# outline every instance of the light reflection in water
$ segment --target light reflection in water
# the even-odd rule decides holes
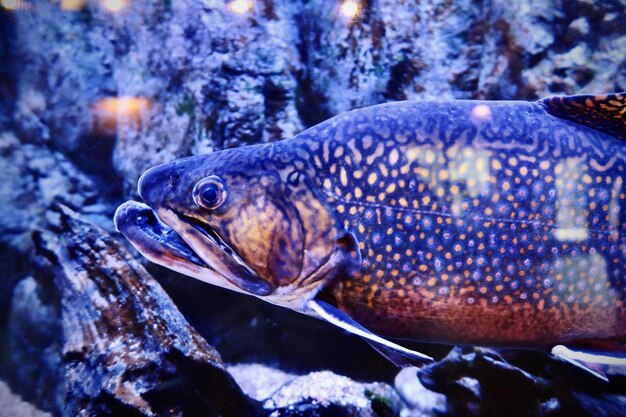
[[[65,11],[78,11],[83,9],[86,5],[87,1],[85,0],[61,0],[60,4],[60,8]]]
[[[611,231],[613,235],[611,237],[615,239],[619,238],[619,232],[620,206],[619,201],[623,183],[622,177],[617,177],[614,181],[613,187],[611,193],[611,200],[609,206],[609,226]]]
[[[464,184],[470,197],[474,198],[481,194],[488,194],[490,185],[489,180],[491,175],[490,170],[490,151],[481,149],[476,149],[469,147],[462,147],[451,156],[449,164],[450,180]]]
[[[471,118],[474,122],[483,121],[489,120],[491,117],[491,111],[488,105],[484,104],[479,104],[475,106],[474,106],[471,111]]]
[[[552,265],[552,270],[554,275],[549,278],[553,284],[556,292],[560,298],[569,303],[579,300],[585,303],[593,302],[597,300],[601,300],[603,306],[615,305],[617,302],[617,292],[611,289],[608,273],[608,267],[606,259],[600,253],[593,253],[585,255],[579,254],[575,256],[565,256],[554,258]]]
[[[459,188],[452,186],[450,190],[453,197],[452,212],[457,215],[463,212],[469,204],[467,197],[472,199],[482,195],[488,195],[490,192],[490,160],[491,156],[489,151],[480,149],[476,149],[469,147],[461,147],[450,155],[450,160],[448,164],[448,168],[450,173],[450,180],[454,182],[459,186],[465,186],[465,193],[458,192]]]
[[[250,0],[232,0],[228,5],[228,9],[238,14],[246,14],[251,12],[253,8],[253,2]]]
[[[2,6],[2,7],[6,9],[7,10],[17,10],[20,5],[21,1],[19,0],[3,0],[0,2]]]
[[[435,148],[413,147],[406,151],[407,162],[410,164],[417,160],[418,164],[413,169],[419,181],[425,185],[435,197],[442,199],[451,196],[453,201],[451,209],[454,214],[459,214],[463,209],[464,205],[469,205],[469,199],[490,194],[491,176],[490,165],[491,155],[490,151],[468,147],[449,148],[446,155],[441,151]],[[425,203],[423,198],[422,204],[428,204],[432,198],[428,197]]]
[[[361,10],[361,5],[359,1],[353,0],[346,0],[341,3],[339,10],[342,16],[347,19],[352,20],[356,19],[359,17]]]
[[[585,240],[589,237],[588,228],[566,227],[560,227],[555,230],[554,234],[557,240],[565,242],[568,241],[572,241],[576,242]]]
[[[28,2],[24,0],[0,0],[0,4],[5,10],[12,11],[17,11],[28,10],[32,8],[32,5]]]
[[[557,227],[553,235],[560,241],[581,241],[585,240],[589,237],[588,224],[588,216],[586,200],[586,189],[582,182],[585,175],[585,164],[582,158],[566,158],[557,165],[555,169],[557,176],[555,183],[556,184],[559,206],[556,217]]]
[[[128,0],[101,0],[101,6],[106,10],[113,13],[118,12],[122,10],[127,6]]]
[[[119,122],[122,121],[132,123],[138,123],[140,120],[141,113],[150,108],[152,104],[149,99],[138,97],[108,97],[100,100],[93,105],[92,112],[95,130],[104,134],[111,134],[115,133]]]

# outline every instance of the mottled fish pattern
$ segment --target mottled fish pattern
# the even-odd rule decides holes
[[[625,233],[626,97],[620,94],[600,97],[551,98],[534,103],[481,101],[400,102],[359,109],[328,120],[288,140],[182,160],[145,173],[140,189],[143,198],[160,214],[167,207],[171,227],[190,226],[177,231],[195,249],[201,245],[201,238],[187,239],[203,222],[217,234],[226,249],[216,259],[228,271],[239,271],[229,279],[236,287],[261,297],[304,298],[303,287],[371,330],[391,337],[470,344],[543,347],[578,339],[626,340],[626,237]],[[198,198],[212,199],[217,191],[191,199],[204,177],[229,191],[224,204],[213,213],[193,205]],[[331,255],[325,243],[344,234],[339,243],[360,254],[357,267],[344,267],[353,258]],[[248,288],[242,275],[259,278]],[[225,258],[235,253],[237,262]]]
[[[625,201],[624,177],[626,145],[614,137],[547,115],[542,105],[531,103],[410,103],[406,102],[365,109],[345,114],[305,133],[288,146],[301,146],[312,159],[319,188],[346,228],[355,232],[362,255],[362,272],[341,280],[329,288],[339,307],[365,326],[391,336],[484,344],[549,344],[568,338],[626,336],[626,279]]]

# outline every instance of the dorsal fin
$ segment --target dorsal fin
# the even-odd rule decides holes
[[[603,132],[616,137],[622,140],[626,141],[626,92],[612,94],[602,95],[551,96],[538,101],[540,104],[544,105],[548,113],[556,117],[562,118]]]

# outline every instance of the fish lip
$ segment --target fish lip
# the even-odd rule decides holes
[[[151,260],[167,258],[171,262],[180,262],[189,263],[198,268],[216,272],[213,268],[201,259],[185,241],[168,225],[161,221],[153,209],[146,204],[134,201],[127,201],[117,208],[113,219],[117,231],[123,234],[138,251]]]
[[[246,293],[200,257],[190,245],[177,232],[161,219],[156,211],[146,204],[134,201],[127,201],[117,208],[114,218],[115,226],[141,254],[151,262],[210,284],[241,293]]]

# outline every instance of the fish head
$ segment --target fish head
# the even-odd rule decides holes
[[[132,201],[119,208],[115,220],[118,228],[144,256],[157,263],[213,284],[266,299],[272,303],[298,310],[319,291],[345,261],[347,246],[331,212],[316,194],[305,162],[284,152],[277,155],[274,143],[227,150],[183,159],[151,168],[141,176],[138,186],[140,195],[148,207]]]

